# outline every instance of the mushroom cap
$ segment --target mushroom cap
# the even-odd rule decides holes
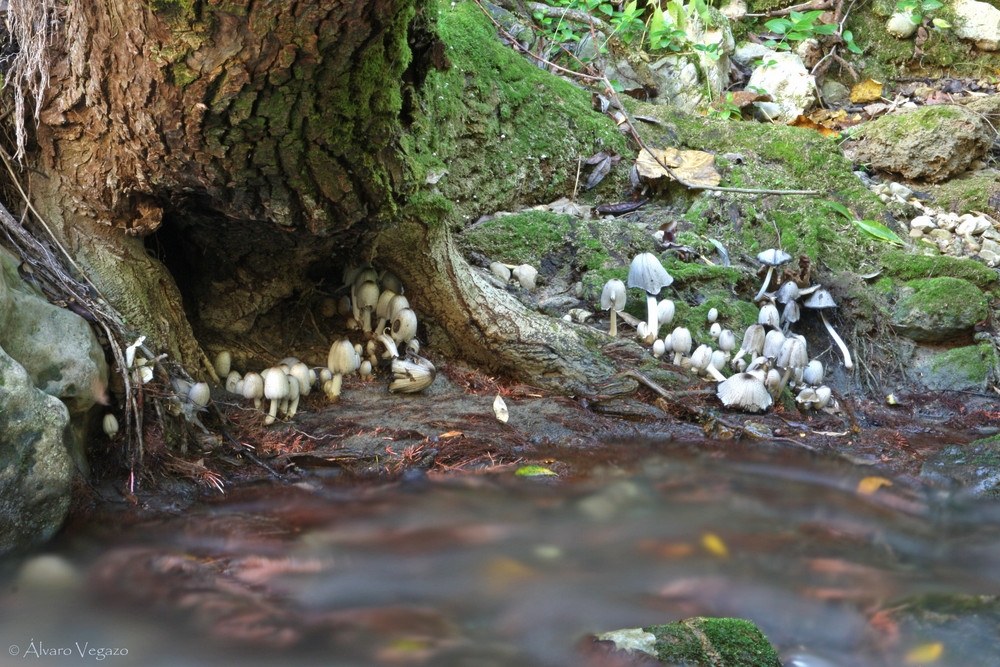
[[[299,361],[290,368],[288,375],[296,380],[298,384],[298,390],[300,395],[308,395],[310,392],[312,381],[309,367],[303,362]]]
[[[783,251],[783,250],[771,248],[763,251],[757,255],[758,260],[764,264],[770,266],[777,266],[785,263],[791,260],[791,255]]]
[[[380,283],[383,290],[387,290],[399,294],[404,293],[404,288],[400,279],[397,275],[390,271],[386,270],[382,274],[380,278]]]
[[[387,319],[391,322],[395,317],[398,312],[405,308],[409,308],[409,303],[407,298],[401,294],[396,294],[391,300],[388,307]]]
[[[677,327],[671,334],[671,347],[674,352],[679,352],[683,354],[690,352],[692,344],[692,338],[689,330],[684,327]]]
[[[248,399],[255,399],[262,398],[264,385],[263,377],[259,374],[255,372],[247,372],[243,379],[243,396]]]
[[[242,394],[242,391],[238,392],[236,390],[238,384],[242,379],[242,378],[238,371],[231,370],[227,376],[225,382],[225,388],[230,393],[238,393]]]
[[[763,348],[766,334],[762,325],[758,323],[749,326],[744,335],[741,347],[744,351],[749,352],[752,356],[756,356],[760,354]]]
[[[375,313],[377,317],[382,318],[389,319],[389,308],[391,300],[399,293],[389,289],[384,289],[379,295],[375,308]]]
[[[718,318],[718,309],[713,307],[708,311],[707,316],[707,321],[710,323],[715,323]]]
[[[663,339],[655,339],[652,345],[652,353],[654,357],[658,358],[664,355],[666,351],[666,349]]]
[[[413,310],[406,308],[399,311],[393,318],[391,326],[391,338],[398,343],[404,343],[415,337],[417,329],[417,318]]]
[[[722,330],[721,324],[717,322],[712,322],[709,331],[710,335],[713,339],[717,340],[721,334]]]
[[[691,354],[691,368],[701,372],[703,370],[711,363],[712,349],[709,345],[702,344]]]
[[[663,299],[658,302],[657,307],[657,320],[660,325],[665,325],[671,322],[675,313],[675,306],[673,301],[669,299]]]
[[[805,344],[798,338],[790,337],[782,345],[778,353],[776,361],[776,367],[783,369],[803,368],[809,363],[808,355]]]
[[[818,309],[833,308],[837,306],[835,301],[827,289],[818,289],[804,302],[801,304],[805,307],[813,309]]]
[[[231,369],[232,356],[228,350],[221,350],[216,356],[213,363],[214,369],[219,378],[223,378],[227,376]]]
[[[359,285],[356,292],[357,306],[360,309],[374,309],[377,304],[380,292],[377,283],[371,280],[367,280]]]
[[[265,370],[262,376],[264,380],[264,398],[273,400],[286,398],[288,395],[288,379],[284,372],[278,367],[272,367]]]
[[[625,285],[621,280],[615,279],[609,279],[603,288],[600,300],[600,305],[603,310],[613,309],[620,312],[624,307],[626,302],[626,289]]]
[[[731,352],[735,347],[735,335],[730,329],[723,329],[720,333],[718,339],[718,345],[719,349],[725,352]]]
[[[393,379],[388,388],[390,393],[415,393],[423,390],[433,383],[436,373],[436,369],[430,361],[422,357],[412,355],[412,360],[394,359],[391,365]]]
[[[775,298],[779,303],[786,304],[797,299],[800,295],[800,290],[797,284],[791,280],[786,280],[777,291],[775,295]]]
[[[762,350],[762,355],[771,358],[777,358],[782,346],[787,341],[785,336],[779,329],[773,329],[767,332]]]
[[[714,367],[719,371],[722,372],[728,359],[727,352],[720,349],[717,349],[712,352],[711,357],[710,365]]]
[[[820,385],[822,383],[824,376],[824,368],[822,362],[817,359],[813,359],[808,362],[803,372],[803,380],[806,384],[814,386]]]
[[[832,390],[826,385],[816,388],[817,399],[814,405],[815,409],[821,409],[827,406],[830,402],[832,398]]]
[[[115,415],[111,413],[108,413],[104,415],[102,422],[102,427],[104,431],[110,438],[114,438],[119,430],[119,424]]]
[[[342,374],[352,372],[360,367],[360,356],[355,349],[353,344],[347,338],[343,338],[336,341],[332,344],[328,357],[328,368],[332,374]]]
[[[769,302],[760,308],[758,316],[758,323],[774,328],[778,328],[780,325],[780,314],[777,308],[774,304]]]
[[[797,403],[802,405],[807,408],[818,401],[819,397],[815,389],[811,387],[806,387],[798,393],[795,399]]]
[[[734,407],[748,411],[762,411],[772,404],[772,399],[766,388],[759,378],[749,373],[739,373],[718,384],[717,395],[725,407]]]
[[[793,300],[784,305],[781,316],[781,321],[792,324],[800,320],[800,307],[797,301]]]
[[[651,253],[641,253],[632,260],[627,280],[628,287],[638,287],[652,295],[658,294],[662,288],[671,285],[674,279],[664,268],[657,257]]]
[[[198,382],[191,387],[188,393],[188,398],[191,403],[200,408],[201,407],[206,407],[211,397],[209,385],[204,382]]]

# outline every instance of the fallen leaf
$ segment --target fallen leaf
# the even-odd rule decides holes
[[[515,472],[515,476],[524,476],[528,477],[535,476],[555,476],[558,474],[543,466],[533,465],[527,465],[521,467]]]
[[[727,558],[729,555],[729,551],[725,543],[718,536],[713,533],[705,533],[701,539],[702,546],[710,553],[721,558]]]
[[[876,239],[898,246],[903,246],[906,244],[895,233],[883,224],[873,220],[855,220],[854,223],[863,231]]]
[[[863,495],[872,495],[880,488],[884,486],[892,486],[892,482],[886,478],[875,476],[869,476],[864,478],[858,483],[857,492]]]
[[[882,97],[883,87],[882,83],[869,78],[853,87],[850,94],[850,101],[855,104],[873,102]]]
[[[612,164],[611,156],[605,156],[594,168],[589,176],[585,185],[585,189],[589,190],[597,186],[610,171]]]
[[[840,133],[833,129],[827,127],[814,121],[809,117],[800,115],[788,124],[794,127],[797,127],[814,130],[826,137],[839,137]]]
[[[713,154],[702,151],[667,148],[663,149],[642,150],[636,160],[636,166],[639,176],[649,179],[658,179],[664,177],[674,180],[669,173],[658,163],[657,159],[672,170],[678,177],[691,184],[698,185],[717,186],[721,181],[721,175],[715,170]]]
[[[950,95],[941,91],[936,91],[925,99],[924,104],[926,105],[949,104],[953,102]]]
[[[905,657],[906,664],[923,664],[937,661],[943,655],[944,645],[940,642],[934,642],[920,645],[908,651]]]
[[[463,432],[455,430],[440,434],[437,438],[444,439],[451,438],[453,437],[462,436]]]
[[[505,424],[509,418],[509,413],[506,404],[499,394],[495,398],[492,407],[494,413],[498,421]]]

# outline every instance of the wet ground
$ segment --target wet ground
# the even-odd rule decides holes
[[[790,407],[756,416],[725,411],[695,378],[662,394],[646,386],[628,399],[556,397],[439,361],[440,377],[422,396],[389,396],[383,382],[349,381],[337,406],[310,395],[294,423],[263,429],[260,415],[240,404],[219,404],[229,422],[203,419],[216,432],[224,427],[234,438],[191,442],[185,458],[151,448],[158,476],[130,490],[120,476],[81,492],[74,519],[49,551],[3,563],[0,613],[0,644],[37,664],[83,664],[80,647],[127,649],[106,659],[117,664],[167,664],[548,665],[607,664],[606,658],[590,652],[592,633],[669,622],[696,615],[743,617],[758,624],[790,665],[914,665],[990,664],[1000,652],[996,603],[985,614],[938,614],[937,626],[902,611],[915,605],[928,614],[922,595],[933,593],[952,604],[999,592],[1000,507],[919,475],[923,460],[947,445],[963,445],[996,429],[989,396],[899,396],[895,407],[847,398],[840,413],[800,413]],[[509,422],[498,422],[491,407],[498,393],[509,407]],[[39,654],[39,647],[70,650],[71,656]],[[659,381],[684,377],[681,369],[666,369]]]

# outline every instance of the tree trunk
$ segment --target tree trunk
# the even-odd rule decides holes
[[[572,190],[577,158],[621,139],[605,119],[589,111],[586,94],[524,63],[499,45],[477,8],[440,6],[454,24],[438,36],[436,0],[302,1],[109,0],[101,3],[73,2],[66,7],[61,41],[51,59],[51,84],[38,127],[29,185],[38,210],[130,326],[199,375],[205,349],[234,348],[247,366],[262,366],[261,357],[320,356],[339,326],[317,314],[324,298],[335,294],[343,269],[369,259],[398,273],[424,323],[434,322],[461,356],[534,382],[577,394],[611,372],[585,345],[587,335],[531,312],[478,277],[451,244],[449,227],[505,206],[557,197]]]

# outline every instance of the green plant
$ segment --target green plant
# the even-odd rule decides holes
[[[709,117],[727,120],[742,120],[742,112],[738,105],[735,104],[734,97],[732,92],[727,92],[724,100],[716,100],[710,107],[708,113]]]
[[[943,3],[938,0],[899,0],[896,4],[897,12],[909,15],[910,20],[915,24],[919,24],[923,22],[925,16],[934,11],[943,7]],[[949,23],[941,18],[934,18],[932,21],[933,26],[942,29],[951,27]]]
[[[789,17],[784,17],[773,19],[765,23],[765,27],[772,32],[782,36],[781,41],[769,40],[764,44],[771,47],[783,50],[790,50],[791,46],[788,42],[801,41],[821,35],[827,35],[834,34],[837,30],[837,24],[815,24],[815,22],[824,12],[820,10],[816,10],[803,13],[794,11],[790,12]]]

